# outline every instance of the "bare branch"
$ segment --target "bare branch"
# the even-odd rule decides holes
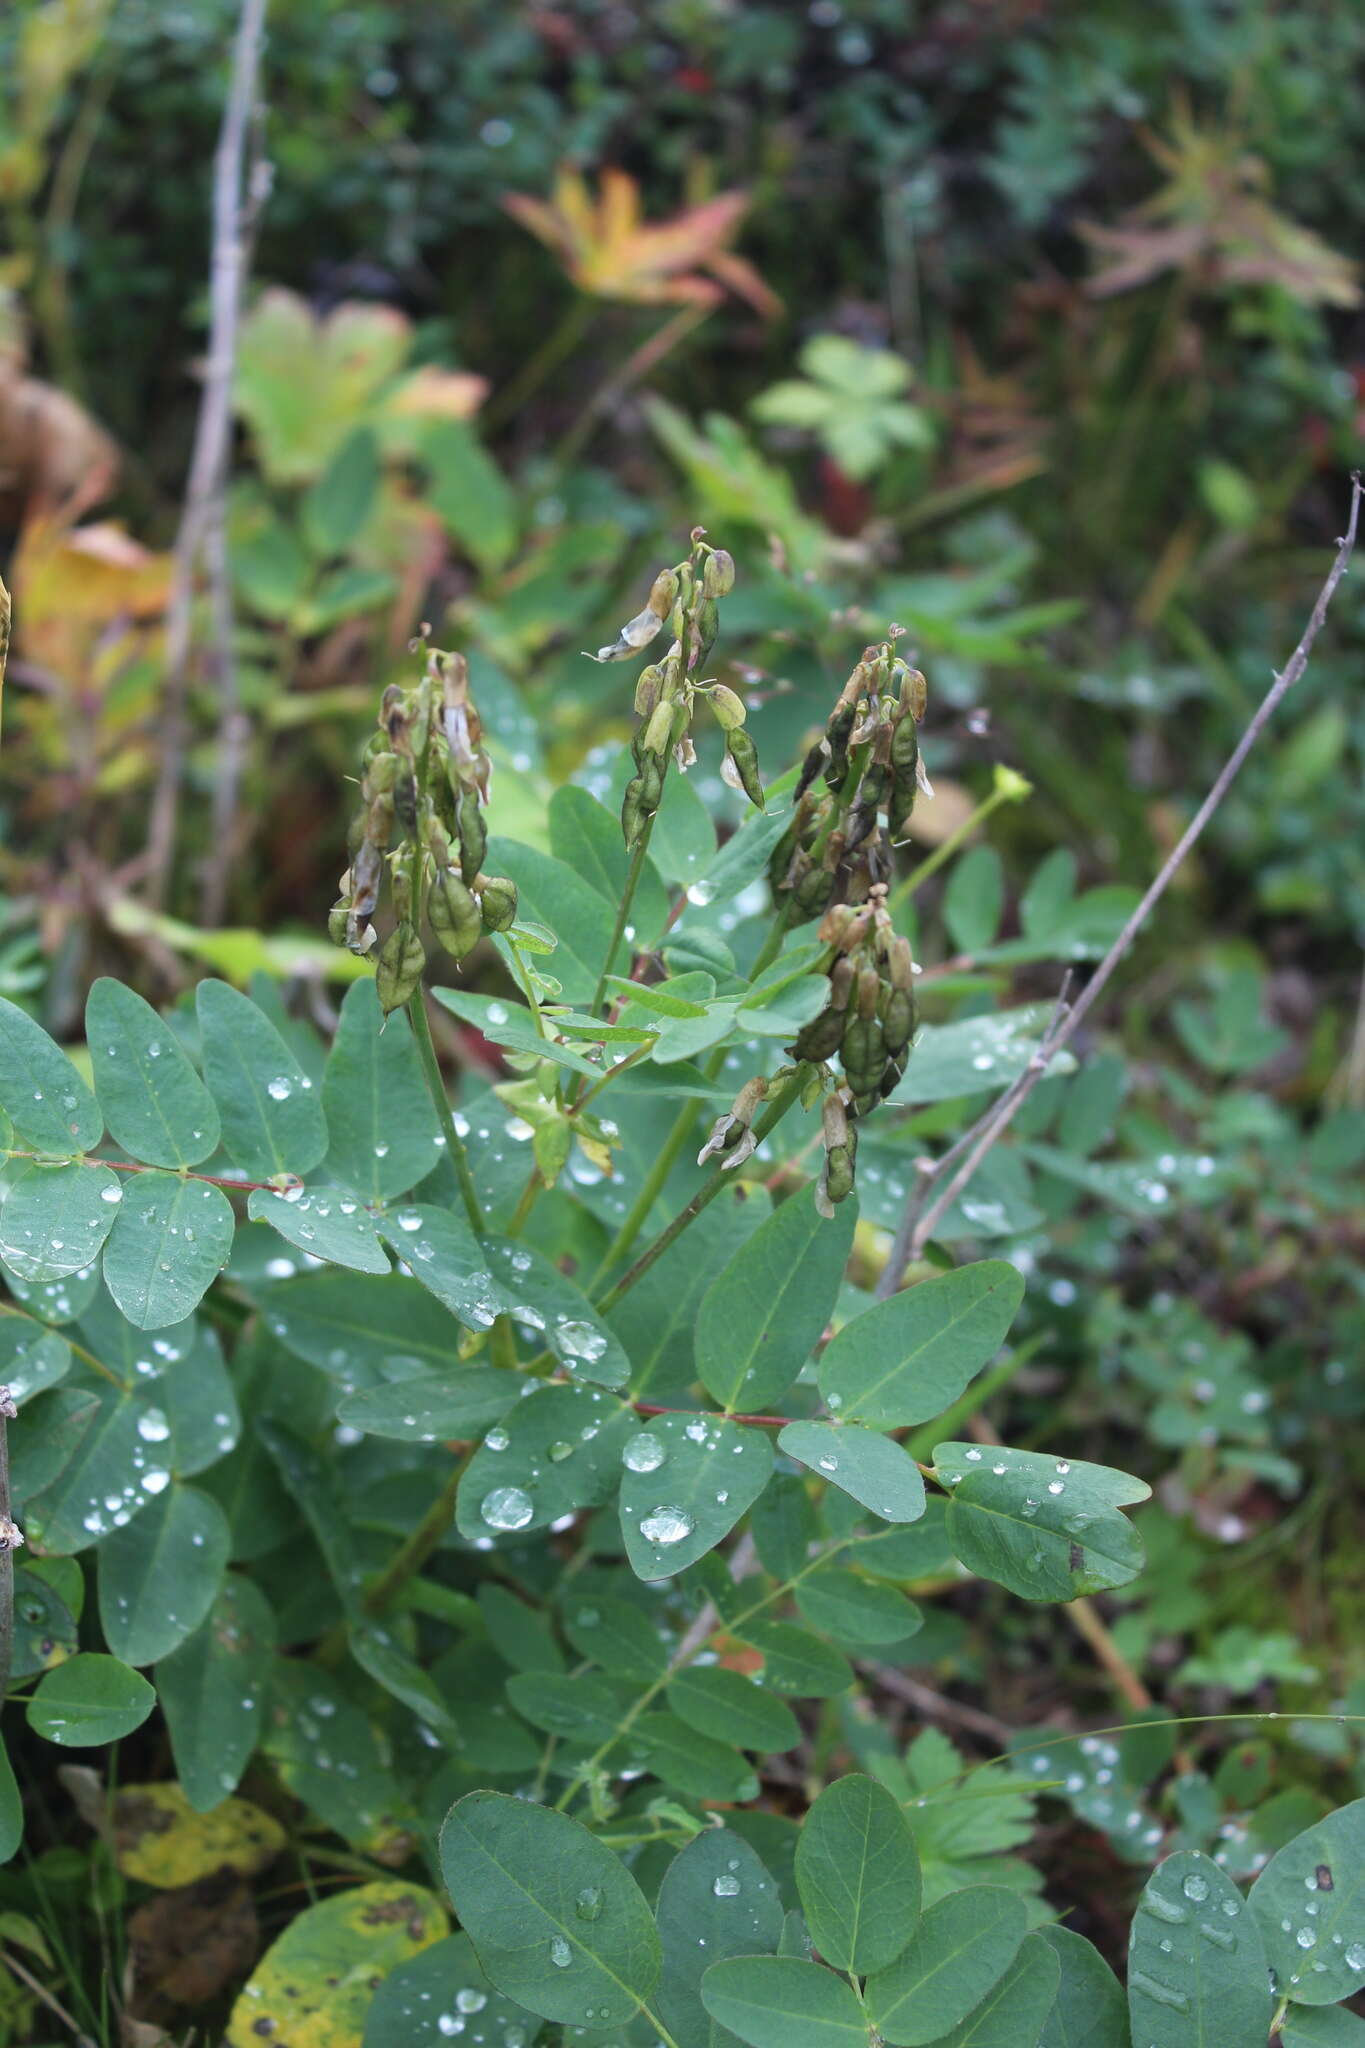
[[[250,196],[243,187],[248,135],[254,119],[267,0],[242,0],[229,89],[215,157],[210,291],[211,307],[209,346],[184,506],[176,543],[166,626],[166,673],[162,712],[162,762],[151,808],[147,856],[147,898],[156,907],[164,902],[177,834],[188,729],[187,701],[195,574],[206,543],[222,519],[232,413],[231,404],[247,243],[245,228]]]
[[[918,1259],[947,1208],[956,1200],[1046,1071],[1053,1057],[1072,1039],[1147,922],[1164,893],[1221,804],[1258,737],[1287,693],[1301,678],[1355,546],[1362,494],[1361,475],[1354,473],[1348,525],[1298,645],[1262,701],[1186,829],[1074,1004],[1064,1011],[1065,992],[1029,1067],[959,1143],[913,1188],[877,1292],[880,1299],[896,1291],[908,1264]]]

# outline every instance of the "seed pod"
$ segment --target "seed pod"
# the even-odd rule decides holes
[[[656,575],[647,600],[647,609],[660,620],[665,619],[672,608],[677,594],[678,578],[675,570],[665,569]]]
[[[640,801],[646,815],[652,816],[661,801],[665,769],[663,760],[647,755],[641,767],[639,780],[641,784]]]
[[[798,804],[828,760],[828,751],[827,742],[822,738],[809,749],[804,759],[795,791],[795,800]]]
[[[881,1020],[887,1054],[893,1059],[907,1049],[913,1037],[916,1021],[916,1006],[913,993],[894,986],[886,993]]]
[[[881,983],[876,968],[870,965],[859,967],[857,978],[857,1014],[864,1020],[874,1020],[877,1016],[881,993]]]
[[[850,1084],[858,1094],[877,1086],[884,1063],[884,1049],[881,1031],[876,1021],[855,1015],[846,1023],[840,1048],[843,1066]]]
[[[900,681],[900,707],[903,715],[908,714],[917,723],[922,722],[927,706],[927,684],[924,675],[917,669],[904,668]]]
[[[366,758],[363,781],[365,795],[372,796],[394,789],[400,766],[400,756],[385,747],[381,745],[372,756]]]
[[[713,712],[722,728],[728,733],[745,724],[747,713],[743,701],[734,690],[723,684],[716,684],[710,693],[709,699]]]
[[[823,1063],[833,1058],[840,1048],[846,1023],[844,1011],[831,1003],[814,1019],[802,1028],[790,1049],[795,1059]]]
[[[693,645],[689,656],[688,665],[689,670],[695,668],[704,658],[716,640],[719,628],[718,608],[714,598],[703,598],[695,611]]]
[[[356,915],[367,916],[376,909],[383,870],[382,856],[379,849],[367,839],[357,851],[352,867],[353,882],[351,896],[351,909]]]
[[[855,969],[852,960],[846,956],[840,956],[832,965],[829,975],[832,1004],[840,1011],[846,1012],[851,999]]]
[[[833,791],[838,791],[848,770],[847,751],[856,716],[856,705],[840,702],[827,725],[826,732],[829,754],[824,773],[827,786]]]
[[[349,901],[343,898],[330,909],[328,916],[328,935],[332,942],[341,948],[348,944],[348,930],[351,913]]]
[[[658,702],[662,691],[664,677],[662,668],[657,664],[651,664],[641,671],[635,686],[634,707],[637,716],[647,720]]]
[[[467,788],[461,796],[458,809],[458,832],[460,844],[460,861],[463,878],[467,884],[472,882],[482,868],[486,850],[487,834],[477,793]]]
[[[702,584],[704,595],[711,598],[717,598],[728,594],[734,588],[735,566],[732,556],[726,550],[715,550],[703,561]]]
[[[918,731],[912,716],[900,716],[893,727],[890,749],[891,763],[897,773],[897,780],[902,779],[908,773],[913,774],[919,755]]]
[[[761,811],[765,809],[765,797],[758,769],[757,751],[751,736],[742,728],[736,728],[727,734],[727,750],[746,795],[754,806]]]
[[[479,884],[479,897],[484,927],[491,932],[506,931],[515,922],[518,908],[518,894],[515,884],[507,878],[496,876],[483,876]]]
[[[906,777],[898,773],[894,779],[888,803],[888,828],[893,841],[902,837],[913,810],[918,788],[917,780],[912,770]]]
[[[641,802],[643,786],[642,777],[638,774],[627,783],[623,796],[621,822],[624,840],[627,849],[633,849],[645,821],[645,814]]]
[[[409,923],[399,923],[380,949],[376,967],[376,991],[381,1007],[386,1015],[405,1004],[420,987],[426,956],[415,928]]]
[[[446,868],[437,875],[428,900],[428,915],[433,930],[443,948],[457,960],[463,960],[473,949],[483,934],[484,924],[478,901],[460,876],[451,868]]]
[[[672,744],[675,713],[675,707],[672,701],[660,701],[656,705],[646,724],[641,742],[641,756],[651,756],[658,762],[662,762]],[[644,773],[645,759],[637,756],[638,764]]]
[[[835,888],[835,874],[823,868],[811,868],[797,885],[793,893],[795,906],[803,918],[812,918],[822,915],[829,903]]]

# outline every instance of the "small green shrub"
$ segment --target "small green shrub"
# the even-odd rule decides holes
[[[893,856],[922,782],[923,680],[888,639],[864,650],[802,766],[763,788],[742,700],[707,672],[735,565],[700,533],[598,660],[623,661],[670,642],[637,680],[635,738],[615,780],[621,823],[582,786],[555,791],[542,844],[503,837],[464,661],[430,650],[382,699],[331,932],[364,963],[327,1044],[262,977],[246,992],[212,979],[164,1016],[111,978],[90,990],[84,1058],[70,1059],[16,1003],[0,1001],[4,1373],[13,1394],[10,1669],[33,1736],[79,1751],[127,1737],[160,1711],[181,1789],[162,1817],[194,1868],[193,1815],[211,1815],[248,1869],[280,1836],[268,1814],[238,1829],[239,1784],[303,1835],[339,1837],[368,1884],[300,1914],[241,1992],[225,2038],[240,2046],[313,2024],[377,2048],[468,2033],[477,2048],[525,2048],[548,2024],[566,2041],[772,2048],[1128,2042],[1123,1993],[1094,1946],[1054,1921],[1026,1845],[1042,1798],[1067,1800],[1131,1866],[1156,1864],[1133,1921],[1127,2003],[1136,2045],[1345,2039],[1314,2018],[1365,1985],[1365,1801],[1237,1830],[1267,1785],[1253,1758],[1216,1784],[1187,1772],[1164,1820],[1152,1792],[1172,1762],[1171,1722],[1139,1713],[1117,1731],[1022,1731],[1004,1758],[970,1762],[934,1727],[899,1751],[871,1704],[935,1619],[935,1593],[970,1575],[1029,1603],[1074,1602],[1131,1587],[1143,1570],[1142,1479],[1082,1457],[1063,1426],[1011,1448],[974,1429],[982,1403],[1023,1361],[1003,1348],[1025,1292],[1024,1261],[956,1254],[1022,1228],[1042,1188],[1058,1217],[1105,1135],[1114,1077],[1059,1055],[1014,1166],[981,1175],[901,1291],[871,1299],[875,1230],[895,1224],[914,1170],[896,1109],[993,1097],[1034,1058],[1044,1017],[1032,1008],[917,1029],[910,893]],[[1124,891],[1076,896],[1069,863],[1047,862],[1026,894],[1020,937],[999,938],[1000,875],[982,851],[958,865],[944,907],[953,942],[981,962],[1096,957],[1132,907]],[[476,1070],[505,1074],[447,1099],[423,985],[429,957],[472,958],[501,992],[430,990]],[[722,845],[683,776],[699,716],[713,713],[745,820]],[[1160,1401],[1158,1441],[1189,1450],[1178,1370],[1140,1353],[1117,1311],[1107,1338]],[[1291,1645],[1224,1637],[1205,1677],[1251,1690]],[[1198,1157],[1106,1190],[1142,1214],[1207,1179]],[[1246,1021],[1190,1010],[1179,1027],[1214,1063],[1242,1061]],[[8,1770],[0,1794],[3,1853],[19,1848],[22,1802]],[[1260,1440],[1245,1398],[1226,1456]],[[794,1783],[782,1760],[800,1744],[811,1775]]]

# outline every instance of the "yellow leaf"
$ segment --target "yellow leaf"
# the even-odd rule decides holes
[[[125,1875],[164,1890],[178,1889],[225,1868],[246,1877],[264,1868],[285,1847],[285,1832],[269,1814],[244,1799],[231,1797],[206,1813],[194,1811],[178,1782],[125,1786],[116,1794],[113,1810],[113,1837],[117,1865]]]
[[[433,1893],[419,1886],[377,1881],[325,1900],[300,1914],[268,1951],[234,2005],[226,2037],[227,2048],[260,2048],[263,2040],[287,2042],[290,2048],[361,2048],[366,2016],[377,1983],[395,1967],[445,1935],[448,1916]]]

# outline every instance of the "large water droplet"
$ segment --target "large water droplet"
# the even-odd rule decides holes
[[[289,1099],[292,1093],[292,1083],[286,1076],[276,1076],[267,1082],[267,1093],[273,1100],[281,1102]]]
[[[719,1898],[731,1898],[739,1895],[741,1888],[739,1879],[732,1874],[722,1873],[715,1878],[712,1888],[713,1895]]]
[[[552,1938],[550,1945],[550,1960],[557,1968],[568,1968],[572,1960],[572,1951],[569,1943],[562,1935],[557,1935]]]
[[[669,1506],[658,1506],[640,1520],[640,1532],[649,1542],[664,1546],[679,1543],[692,1533],[694,1526],[693,1518],[684,1510]]]
[[[522,1489],[512,1486],[494,1488],[483,1500],[480,1511],[483,1520],[492,1528],[510,1531],[522,1529],[532,1520],[534,1509],[530,1496]]]
[[[609,1346],[606,1333],[585,1322],[569,1320],[557,1324],[550,1334],[551,1347],[565,1360],[592,1363],[600,1361]]]
[[[170,1425],[163,1411],[156,1407],[151,1407],[139,1418],[137,1426],[138,1435],[146,1442],[165,1442],[170,1436]]]
[[[594,1886],[585,1888],[578,1893],[575,1904],[575,1910],[578,1918],[588,1922],[596,1921],[600,1917],[602,1910],[602,1897],[600,1888]]]
[[[481,2011],[487,2004],[487,1993],[475,1988],[465,1986],[457,1992],[455,2002],[458,2011],[465,2014],[472,2014]]]
[[[1365,1970],[1365,1944],[1359,1943],[1354,1943],[1344,1948],[1343,1959],[1349,1969],[1353,1971]]]
[[[657,1435],[646,1431],[638,1434],[627,1443],[622,1452],[622,1460],[626,1467],[633,1472],[644,1473],[656,1470],[666,1461],[666,1447]]]
[[[1200,1903],[1207,1899],[1210,1889],[1208,1880],[1197,1872],[1186,1875],[1181,1886],[1185,1896],[1192,1901]]]
[[[510,1439],[506,1430],[498,1426],[488,1432],[484,1440],[484,1447],[488,1450],[496,1453],[505,1450],[508,1446]]]

